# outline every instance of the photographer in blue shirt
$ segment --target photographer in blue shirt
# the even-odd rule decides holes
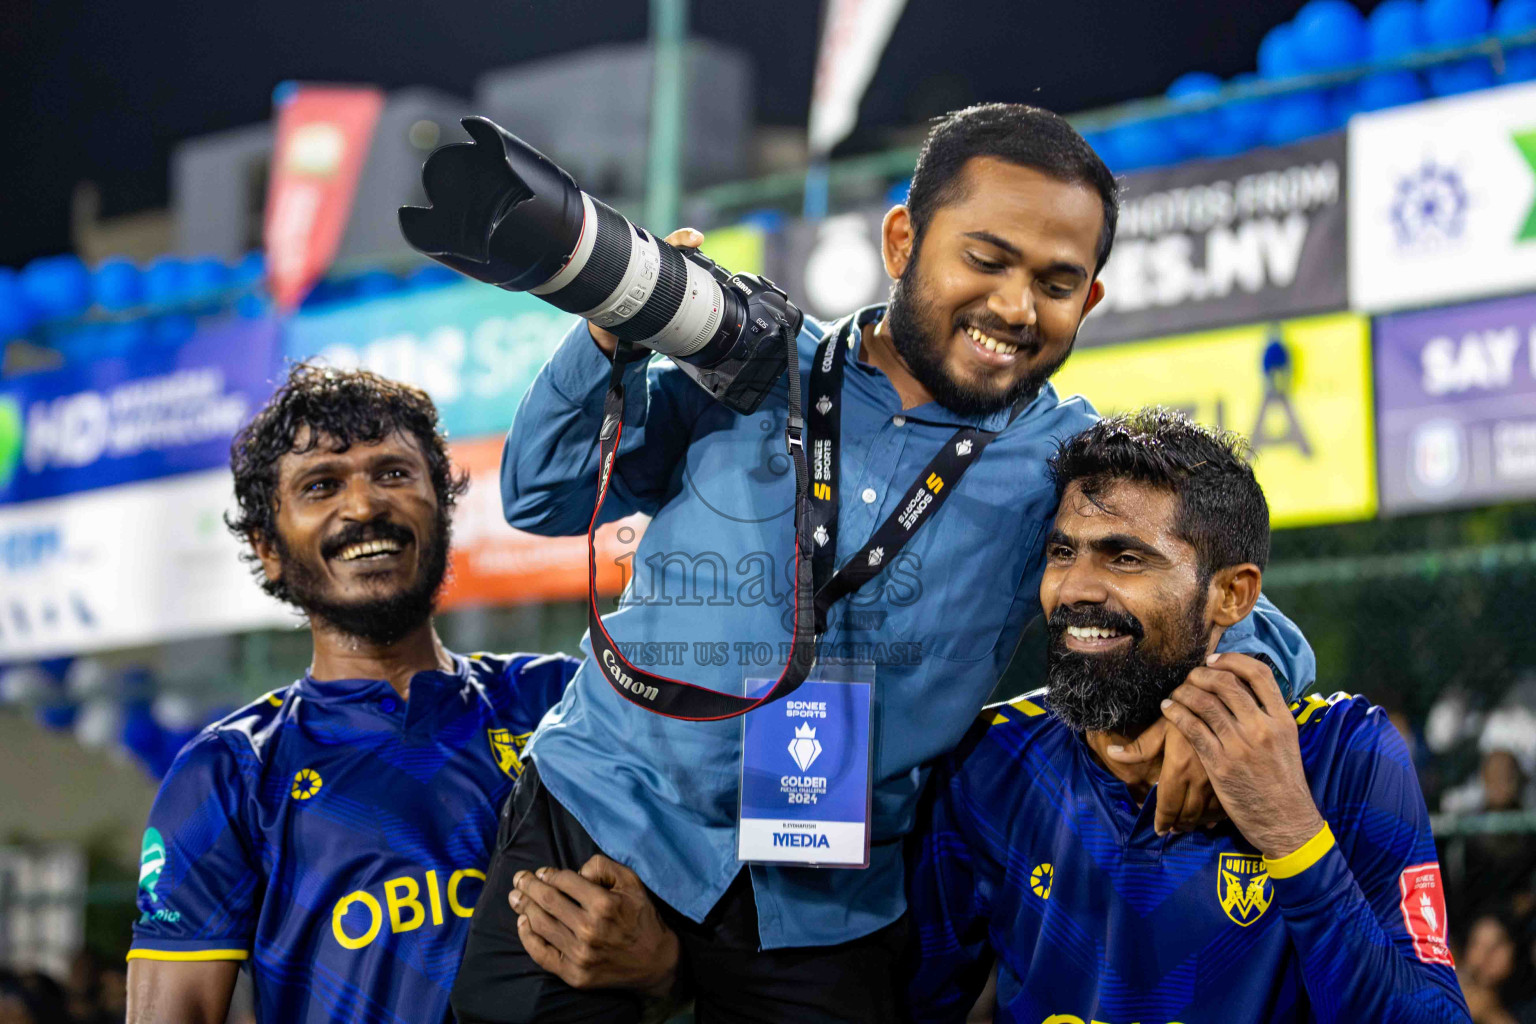
[[[1038,614],[1041,548],[1057,499],[1045,465],[1056,445],[1096,419],[1084,399],[1060,400],[1048,380],[1069,355],[1081,320],[1104,295],[1099,275],[1112,245],[1119,193],[1111,172],[1064,119],[1033,107],[997,104],[960,111],[938,122],[921,152],[907,205],[894,207],[883,222],[883,258],[894,282],[890,302],[829,326],[806,321],[798,356],[808,374],[825,337],[846,362],[838,398],[836,564],[861,551],[960,427],[996,433],[942,505],[864,587],[831,608],[821,656],[875,663],[872,846],[867,869],[838,871],[741,863],[737,857],[737,792],[742,770],[741,722],[681,722],[645,712],[619,697],[589,661],[529,744],[533,762],[509,801],[452,1000],[461,1021],[637,1020],[639,1000],[626,992],[575,992],[525,950],[508,896],[518,872],[549,865],[577,870],[600,852],[635,869],[682,943],[682,977],[695,994],[701,1019],[890,1020],[905,929],[901,840],[912,828],[927,765],[956,745],[999,678],[1025,625]],[[638,511],[653,517],[633,559],[634,576],[605,628],[621,648],[659,654],[653,668],[703,687],[740,694],[747,676],[773,676],[789,636],[793,591],[782,572],[794,549],[794,474],[775,446],[787,423],[784,386],[747,417],[721,406],[671,364],[653,360],[626,368],[628,409],[603,521]],[[615,339],[579,323],[544,368],[519,409],[503,455],[503,502],[511,525],[550,536],[586,531],[597,494],[597,433]],[[1314,658],[1298,630],[1264,600],[1224,635],[1222,649],[1266,656],[1293,688],[1312,681]],[[1195,820],[1210,791],[1188,745],[1169,745],[1157,825]],[[702,236],[685,230],[668,241],[697,247]]]

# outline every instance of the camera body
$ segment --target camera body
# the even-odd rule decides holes
[[[433,152],[423,167],[423,183],[432,206],[400,208],[402,234],[415,249],[466,275],[509,290],[526,291],[612,332],[622,341],[665,354],[717,400],[743,414],[756,410],[785,368],[804,317],[783,292],[757,274],[729,274],[698,251],[675,248],[633,224],[616,211],[579,189],[569,174],[525,142],[486,119],[471,116],[462,122],[473,142],[449,144]]]
[[[787,364],[787,334],[790,341],[797,337],[803,321],[803,314],[788,298],[784,291],[762,276],[748,273],[728,274],[700,252],[685,252],[686,258],[706,264],[723,288],[734,292],[744,305],[744,320],[734,342],[717,362],[707,366],[685,359],[674,360],[678,367],[718,401],[743,414],[754,412],[774,385],[784,374]]]

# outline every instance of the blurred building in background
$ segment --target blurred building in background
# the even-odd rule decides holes
[[[1126,187],[1118,241],[1104,275],[1109,291],[1056,384],[1108,411],[1161,402],[1249,436],[1277,528],[1266,590],[1301,625],[1319,655],[1318,690],[1362,692],[1391,711],[1413,753],[1439,826],[1465,983],[1513,1013],[1536,971],[1529,925],[1536,903],[1536,503],[1536,0],[1385,0],[1364,13],[1341,0],[1314,0],[1264,38],[1251,71],[1225,82],[1192,68],[1159,99],[1073,115]],[[0,802],[0,964],[66,981],[82,947],[109,962],[126,947],[142,823],[156,781],[182,744],[211,718],[303,673],[310,643],[290,613],[261,594],[220,518],[230,502],[227,445],[290,359],[366,367],[427,389],[474,484],[456,523],[453,573],[439,627],[455,649],[575,650],[584,626],[585,544],[522,536],[502,522],[496,483],[501,434],[570,320],[536,298],[472,284],[414,256],[397,236],[395,208],[422,199],[419,164],[431,148],[460,137],[457,118],[475,112],[506,122],[573,172],[584,187],[638,217],[652,132],[653,48],[626,43],[482,74],[471,98],[408,87],[384,95],[371,129],[347,140],[312,129],[301,141],[299,170],[333,186],[349,145],[362,154],[319,277],[291,310],[274,306],[269,198],[285,188],[282,119],[180,142],[171,167],[172,232],[143,221],[120,258],[87,247],[0,272],[0,784],[21,797]],[[831,318],[885,297],[879,218],[904,196],[914,151],[867,154],[819,168],[827,215],[809,216],[804,141],[752,124],[752,67],[737,49],[690,40],[679,153],[683,216],[707,231],[706,251],[729,269],[764,272],[814,315]],[[635,518],[600,533],[601,586],[616,594],[645,521]],[[1023,655],[998,693],[1022,691],[1037,677]],[[1515,949],[1513,973],[1498,967],[1501,942]],[[22,984],[0,973],[0,1001]]]

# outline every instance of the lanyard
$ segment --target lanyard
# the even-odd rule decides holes
[[[596,505],[588,528],[589,640],[598,668],[620,696],[649,711],[679,720],[710,721],[734,717],[791,694],[805,679],[817,661],[817,640],[827,627],[827,609],[877,575],[899,553],[919,527],[933,517],[969,467],[999,432],[967,427],[957,431],[927,465],[890,516],[877,529],[869,542],[835,573],[841,385],[846,352],[859,320],[851,316],[837,332],[828,334],[817,349],[810,382],[813,402],[808,423],[801,402],[801,377],[795,332],[783,328],[788,348],[788,418],[785,445],[795,468],[795,603],[790,657],[773,686],[760,697],[752,698],[719,692],[644,670],[628,661],[606,630],[598,609],[594,534],[610,483],[623,430],[625,365],[634,359],[633,347],[622,341],[616,351],[599,434],[599,478]],[[808,462],[802,437],[810,426],[812,457]],[[1015,417],[1027,400],[1014,406]]]
[[[839,600],[859,589],[891,563],[923,524],[934,516],[965,473],[1000,432],[968,427],[957,430],[923,469],[892,512],[864,545],[834,574],[839,502],[840,405],[844,365],[853,330],[860,329],[855,316],[834,336],[829,334],[817,350],[810,381],[811,406],[806,417],[812,444],[810,462],[812,481],[810,498],[813,575],[817,585],[815,605],[817,636],[826,632],[828,609]],[[1015,405],[1011,421],[1033,395]]]

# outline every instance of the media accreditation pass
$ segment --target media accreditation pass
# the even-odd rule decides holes
[[[865,662],[821,662],[792,695],[742,716],[743,733],[737,859],[747,862],[832,867],[861,868],[869,866],[872,795],[872,709],[875,666]],[[749,677],[746,681],[747,695],[760,695],[773,685],[773,679]]]

